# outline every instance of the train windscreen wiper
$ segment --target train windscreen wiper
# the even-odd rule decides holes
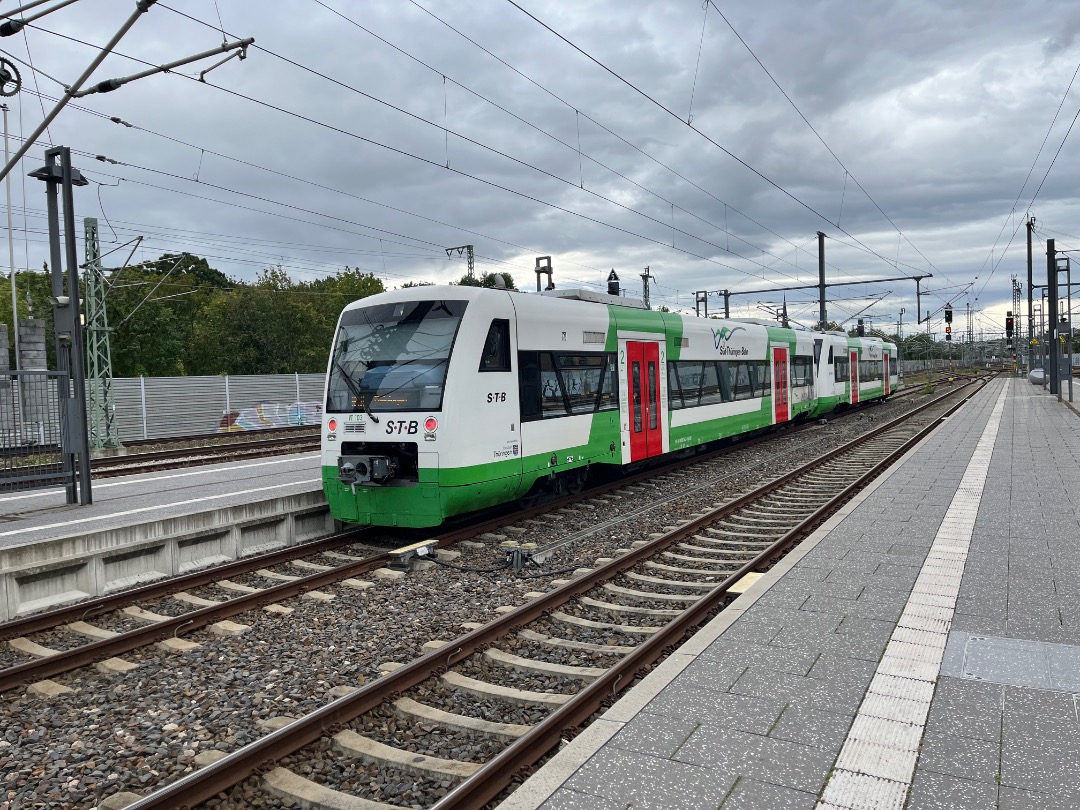
[[[338,368],[351,392],[360,401],[365,412],[372,420],[376,424],[380,423],[378,417],[373,414],[368,404],[367,399],[362,393],[356,382],[345,368],[340,361],[335,359],[334,364]]]

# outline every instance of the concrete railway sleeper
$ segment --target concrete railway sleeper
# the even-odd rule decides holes
[[[757,497],[795,483],[813,464],[778,477],[759,491],[739,497],[645,541],[637,541],[564,580],[550,581],[551,590],[526,594],[521,604],[451,640],[432,640],[425,655],[401,665],[386,665],[382,677],[360,685],[321,707],[130,805],[134,810],[195,805],[249,777],[232,805],[259,789],[309,806],[383,808],[385,795],[360,795],[338,788],[363,781],[357,762],[378,762],[408,785],[412,802],[442,808],[479,807],[497,798],[514,777],[620,694],[700,624],[712,617],[798,541],[919,439],[918,433],[902,446],[876,438],[896,425],[883,425],[859,441],[881,446],[881,456],[866,455],[862,478],[853,485],[840,482],[815,515],[776,529],[774,536],[739,548],[738,560],[718,568],[713,560],[696,559],[710,568],[671,566],[653,561],[669,549],[701,535],[724,517],[752,507]],[[530,717],[525,733],[488,735],[463,718],[444,724],[438,712],[467,714],[466,705],[517,706]],[[434,756],[426,751],[424,737],[463,734],[462,725],[472,737],[454,744],[458,756]],[[686,610],[675,610],[668,596],[673,591],[703,594]],[[625,602],[618,590],[606,587],[618,578],[639,585]],[[927,430],[944,417],[947,405],[939,403]],[[437,710],[415,723],[416,704]],[[399,712],[398,700],[409,700],[413,712]],[[679,578],[656,576],[656,570],[669,570]],[[646,589],[658,588],[651,601]],[[466,749],[476,758],[461,759]],[[837,449],[824,458],[841,457]]]

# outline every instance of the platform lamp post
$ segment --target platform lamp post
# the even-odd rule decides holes
[[[51,288],[56,340],[57,370],[62,373],[58,380],[59,413],[61,424],[61,452],[67,492],[67,503],[92,504],[88,438],[85,376],[83,365],[83,341],[72,187],[88,185],[88,181],[71,164],[70,148],[54,147],[45,152],[46,165],[28,175],[46,182],[46,190],[51,266]],[[64,244],[61,248],[58,190],[63,195]]]

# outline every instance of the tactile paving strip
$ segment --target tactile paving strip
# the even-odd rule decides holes
[[[912,782],[920,744],[946,645],[965,562],[1010,384],[1006,381],[917,579],[907,605],[893,633],[816,809],[870,810],[874,808],[902,808]]]

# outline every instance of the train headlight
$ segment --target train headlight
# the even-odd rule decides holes
[[[338,425],[336,419],[330,419],[327,425],[328,431],[335,431]]]
[[[426,418],[424,424],[424,428],[426,432],[431,433],[435,432],[438,427],[438,421],[434,416],[430,416]]]

